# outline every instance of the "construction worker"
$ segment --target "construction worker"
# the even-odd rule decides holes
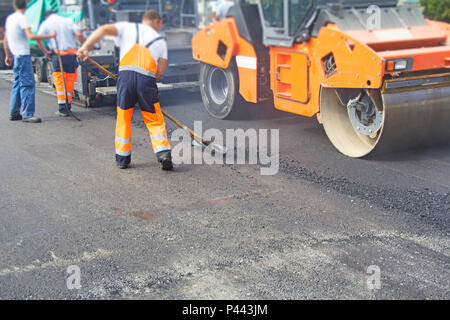
[[[233,0],[222,0],[220,4],[217,6],[216,13],[216,20],[219,21],[224,20],[228,11],[234,4]]]
[[[47,35],[34,35],[30,28],[30,24],[24,14],[27,4],[26,0],[14,0],[13,5],[15,12],[7,17],[5,26],[6,34],[4,39],[5,63],[8,67],[14,65],[13,69],[14,73],[14,81],[10,101],[10,120],[15,121],[20,120],[31,123],[40,123],[41,119],[34,116],[35,110],[35,82],[30,51],[29,40],[45,40],[56,36],[55,30]]]
[[[115,145],[116,149],[116,161],[119,168],[123,169],[129,166],[131,159],[132,140],[131,123],[134,105],[138,102],[140,107],[143,119],[149,131],[152,142],[152,146],[158,160],[162,165],[162,170],[169,170],[173,169],[170,145],[167,136],[166,127],[160,107],[156,82],[163,76],[167,63],[167,45],[165,39],[158,34],[162,24],[162,19],[155,10],[145,12],[142,23],[134,23],[122,22],[101,26],[90,36],[78,51],[78,56],[85,61],[89,54],[89,50],[106,35],[119,37],[120,47],[120,55],[119,74],[117,84],[117,115]]]
[[[83,45],[85,39],[80,29],[71,19],[59,16],[54,11],[47,11],[45,14],[46,19],[41,25],[38,31],[39,35],[45,34],[52,30],[59,30],[56,39],[50,39],[47,43],[51,51],[47,50],[42,41],[37,42],[40,49],[52,63],[53,69],[53,82],[56,89],[58,106],[59,108],[56,114],[63,117],[69,116],[68,112],[66,108],[65,99],[64,80],[66,86],[68,105],[67,107],[70,111],[73,95],[74,85],[77,80],[77,69],[78,65],[76,53],[77,49],[76,39]],[[57,41],[64,71],[64,79],[60,67],[57,48],[55,41]]]

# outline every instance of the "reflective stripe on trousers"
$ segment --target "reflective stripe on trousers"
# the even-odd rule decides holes
[[[169,151],[171,150],[167,135],[166,127],[163,114],[162,114],[159,102],[154,103],[155,113],[143,111],[141,113],[150,135],[154,152],[157,154],[164,151]]]
[[[117,116],[115,138],[115,142],[116,154],[123,157],[126,157],[131,155],[132,142],[131,135],[132,137],[131,122],[133,111],[133,109],[124,110],[118,107],[117,110]]]
[[[65,104],[65,96],[63,78],[61,72],[54,72],[53,75],[53,80],[55,85],[58,103],[59,104]],[[68,95],[68,102],[71,103],[74,89],[74,85],[77,79],[77,73],[68,73],[64,72],[64,76],[66,84],[66,87]]]
[[[167,135],[166,127],[163,115],[161,111],[159,101],[154,104],[155,113],[145,111],[141,110],[141,113],[150,135],[153,149],[156,154],[172,150],[171,149]],[[125,110],[117,106],[117,116],[115,140],[116,158],[127,157],[127,158],[131,155],[132,145],[132,138],[131,121],[134,108],[130,108]],[[129,159],[125,160],[129,162]]]

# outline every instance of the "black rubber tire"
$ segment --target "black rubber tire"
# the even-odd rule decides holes
[[[38,61],[36,61],[35,64],[34,69],[36,82],[37,84],[48,81],[47,80],[46,64],[44,61],[42,64]]]
[[[233,62],[231,63],[228,69],[223,69],[207,64],[202,64],[200,70],[200,89],[201,95],[205,109],[210,115],[218,119],[241,119],[246,117],[245,102],[239,92],[239,82],[237,70]],[[213,83],[220,83],[220,86],[226,87],[226,90],[219,89],[215,90]]]
[[[90,108],[99,106],[99,102],[96,98],[95,96],[87,96],[85,100],[85,104],[86,108]]]
[[[2,47],[1,49],[0,47],[0,69],[6,69],[7,67],[5,63],[5,54]]]
[[[54,87],[53,76],[53,67],[51,62],[48,62],[46,65],[46,69],[45,67],[46,73],[47,81],[51,87]]]
[[[52,61],[48,61],[46,58],[43,62],[42,67],[43,72],[42,75],[42,82],[48,82],[48,76],[46,72],[44,71],[47,69],[47,65],[52,63],[50,62]]]
[[[89,107],[88,103],[89,103],[88,99],[89,98],[84,95],[80,93],[77,93],[78,100],[82,103],[78,104],[82,107],[86,107],[87,108]]]

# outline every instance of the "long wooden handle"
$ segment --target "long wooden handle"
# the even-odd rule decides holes
[[[164,115],[165,116],[173,122],[179,127],[187,131],[191,136],[193,138],[201,142],[206,145],[208,145],[212,142],[207,140],[206,140],[201,137],[195,133],[192,129],[189,128],[182,123],[177,120],[170,115],[165,112],[166,111],[161,110]]]
[[[117,80],[117,76],[112,73],[98,63],[96,61],[89,57],[87,57],[87,61],[99,69],[112,78],[112,79]]]

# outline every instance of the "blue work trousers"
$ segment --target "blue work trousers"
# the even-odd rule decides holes
[[[25,119],[33,117],[35,112],[35,82],[32,64],[31,55],[22,55],[14,57],[14,65],[13,69],[14,73],[14,83],[12,89],[10,101],[10,115],[15,115],[22,114],[23,119]],[[22,113],[20,112],[22,106]]]

